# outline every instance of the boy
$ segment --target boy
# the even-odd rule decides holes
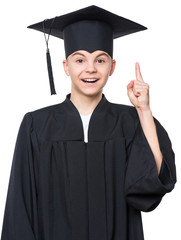
[[[134,107],[109,102],[102,92],[109,76],[113,74],[116,63],[112,58],[114,38],[145,29],[143,26],[122,18],[95,6],[93,6],[47,21],[47,28],[45,22],[36,24],[30,27],[64,39],[65,45],[66,58],[63,62],[65,72],[71,79],[71,92],[62,103],[34,111],[26,114],[22,122],[17,139],[8,192],[2,234],[2,240],[52,240],[56,239],[71,240],[144,240],[140,211],[151,211],[156,208],[165,194],[173,189],[176,182],[176,175],[173,150],[167,133],[157,120],[153,118],[149,103],[149,85],[143,81],[138,62],[136,65],[136,80],[130,82],[127,87],[128,96]],[[52,85],[52,76],[50,80]]]

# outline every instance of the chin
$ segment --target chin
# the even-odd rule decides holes
[[[88,97],[92,97],[102,94],[102,90],[98,90],[100,91],[85,91],[84,90],[83,95]]]

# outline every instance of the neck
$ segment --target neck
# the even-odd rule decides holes
[[[91,96],[73,94],[73,92],[71,92],[70,100],[71,100],[76,107],[80,114],[85,115],[87,115],[93,112],[95,108],[98,104],[100,101],[102,97],[102,92],[98,93],[97,95]]]

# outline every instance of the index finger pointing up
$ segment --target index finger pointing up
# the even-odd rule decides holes
[[[141,74],[139,63],[137,62],[135,65],[135,66],[136,79],[139,81],[144,82],[144,81]]]

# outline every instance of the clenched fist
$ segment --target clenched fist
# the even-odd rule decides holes
[[[146,110],[150,109],[149,102],[149,85],[146,83],[144,81],[141,74],[140,69],[139,63],[137,63],[136,62],[135,67],[136,80],[132,80],[127,86],[127,93],[129,98],[131,102],[135,107],[138,110]]]

